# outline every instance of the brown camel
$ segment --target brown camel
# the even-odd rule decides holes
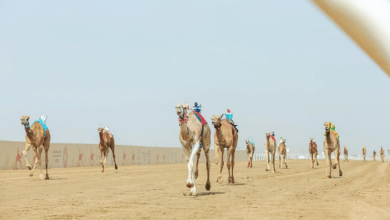
[[[270,161],[272,165],[272,172],[275,172],[275,163],[276,145],[276,141],[272,134],[271,133],[273,132],[266,132],[266,138],[265,149],[265,153],[267,165],[266,171],[270,171],[271,170],[270,165]]]
[[[286,139],[282,139],[282,141],[279,145],[278,149],[279,155],[279,168],[282,168],[282,155],[283,157],[283,164],[285,165],[286,169],[288,168],[286,160],[287,156],[286,144],[284,143],[286,143]]]
[[[119,169],[118,168],[116,163],[115,154],[115,143],[113,135],[109,132],[104,130],[103,126],[98,128],[100,142],[99,143],[100,158],[100,162],[102,166],[102,172],[104,172],[106,168],[107,164],[107,157],[109,153],[109,150],[110,148],[113,155],[113,157],[115,166],[115,170]]]
[[[332,178],[331,173],[332,163],[331,158],[331,154],[334,150],[335,154],[335,164],[333,164],[333,169],[337,169],[336,168],[338,164],[339,170],[339,176],[342,176],[342,172],[341,170],[339,158],[340,156],[340,144],[339,139],[335,136],[335,131],[330,128],[334,127],[331,122],[325,122],[324,127],[325,125],[325,131],[326,137],[324,141],[324,152],[326,159],[326,174],[324,178],[326,179],[328,178]]]
[[[376,151],[374,149],[373,154],[373,161],[376,161]]]
[[[197,117],[198,113],[192,112],[187,114],[187,110],[189,107],[187,103],[183,104],[179,104],[174,108],[176,108],[176,112],[179,117],[180,131],[179,138],[181,143],[188,162],[188,172],[187,187],[191,188],[190,195],[197,195],[196,183],[195,182],[198,176],[198,167],[200,154],[203,147],[206,159],[207,179],[205,187],[206,190],[209,191],[211,187],[210,180],[209,181],[210,173],[210,168],[211,166],[209,156],[210,142],[211,136],[211,132],[210,128],[206,122],[203,126]],[[197,154],[196,167],[194,167],[194,162],[195,156]]]
[[[250,143],[248,139],[246,139],[245,142],[247,146],[246,149],[247,154],[248,158],[248,164],[247,168],[251,167],[252,169],[253,160],[253,156],[255,151],[255,147],[251,142]]]
[[[343,160],[348,162],[348,149],[346,145],[344,148],[344,159],[346,160]]]
[[[381,146],[380,154],[381,158],[381,161],[384,162],[385,154],[384,149],[383,151],[383,146]]]
[[[311,159],[311,168],[315,169],[314,168],[314,163],[316,162],[318,167],[319,164],[317,158],[318,152],[316,142],[315,143],[314,138],[310,138],[309,148],[309,152]]]
[[[366,147],[364,146],[362,150],[363,160],[364,161],[366,161]]]
[[[218,159],[218,155],[221,155],[221,161],[219,165],[217,183],[223,183],[222,175],[222,171],[224,164],[224,149],[227,148],[227,165],[228,169],[229,177],[228,179],[229,183],[235,183],[234,176],[235,155],[235,151],[237,147],[238,139],[238,134],[235,128],[229,123],[227,119],[222,120],[222,116],[217,116],[213,115],[211,119],[215,129],[214,138],[214,142],[215,156],[214,161],[217,166],[219,161]]]
[[[42,163],[41,158],[43,148],[45,151],[46,174],[45,179],[49,179],[48,168],[48,157],[49,157],[48,153],[50,146],[50,139],[51,137],[49,129],[46,130],[46,135],[44,129],[40,123],[36,121],[30,128],[29,122],[30,116],[22,116],[21,120],[21,124],[24,126],[26,134],[26,142],[25,149],[23,152],[27,168],[31,170],[30,176],[33,176],[37,163],[41,169],[41,173],[39,179],[43,179],[42,168]],[[32,145],[35,157],[35,162],[33,161],[34,165],[32,168],[29,163],[27,157],[27,152]]]

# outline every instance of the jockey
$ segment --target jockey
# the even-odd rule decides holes
[[[280,136],[280,140],[279,144],[283,142],[282,136],[281,138]]]
[[[275,133],[273,131],[272,136],[276,137],[275,136]]]
[[[253,146],[255,146],[255,144],[251,137],[249,137],[249,142],[252,143]]]
[[[233,116],[232,112],[231,114],[229,109],[227,109],[227,113],[228,112],[225,116],[228,120],[229,123],[233,124],[232,118]]]
[[[109,132],[109,127],[107,125],[104,129],[104,132]]]
[[[37,119],[40,120],[41,120],[44,125],[47,119],[47,116],[45,114],[41,114],[43,115],[39,118]]]
[[[194,102],[194,106],[193,106],[192,110],[196,112],[201,113],[201,105],[197,105],[199,104],[196,102]]]

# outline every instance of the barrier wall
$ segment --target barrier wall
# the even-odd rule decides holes
[[[138,165],[161,164],[187,163],[185,154],[181,148],[146,147],[138,146],[131,146],[117,145],[115,151],[116,161],[118,166],[125,165]],[[48,155],[49,163],[49,168],[85,167],[90,166],[100,166],[100,158],[98,144],[79,144],[51,143]],[[26,166],[23,151],[25,148],[25,142],[0,141],[0,170],[10,170],[27,169]],[[237,150],[235,156],[235,161],[247,161],[246,150]],[[34,161],[34,154],[31,147],[27,154],[27,157],[30,164]],[[114,161],[110,150],[107,160],[107,166],[114,166]],[[214,149],[210,149],[210,162],[214,164]],[[203,150],[202,150],[200,162],[205,163],[205,156]],[[45,154],[43,150],[42,155],[42,165],[44,165],[45,158]],[[225,151],[225,159],[226,157],[226,149]]]

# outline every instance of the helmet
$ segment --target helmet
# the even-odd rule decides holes
[[[231,110],[227,109],[227,112],[230,113],[230,111]]]

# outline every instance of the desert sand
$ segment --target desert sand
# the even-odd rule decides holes
[[[211,169],[211,191],[205,191],[206,174],[205,163],[201,163],[197,184],[199,196],[189,196],[190,189],[186,188],[187,164],[145,165],[120,166],[116,173],[113,166],[109,166],[106,173],[101,173],[101,167],[55,168],[49,170],[50,180],[38,180],[39,170],[37,170],[34,177],[29,177],[29,170],[9,170],[0,172],[0,219],[176,219],[180,220],[187,219],[350,219],[390,219],[390,163],[356,161],[342,162],[341,167],[344,175],[340,178],[336,169],[332,171],[333,179],[322,179],[325,174],[325,160],[319,160],[320,166],[310,169],[310,160],[290,160],[288,169],[276,169],[276,173],[265,172],[265,162],[254,162],[253,168],[246,168],[247,162],[237,162],[235,168],[235,185],[228,184],[226,164],[223,171],[224,182],[220,184],[216,183],[217,175],[217,166],[213,163]]]

